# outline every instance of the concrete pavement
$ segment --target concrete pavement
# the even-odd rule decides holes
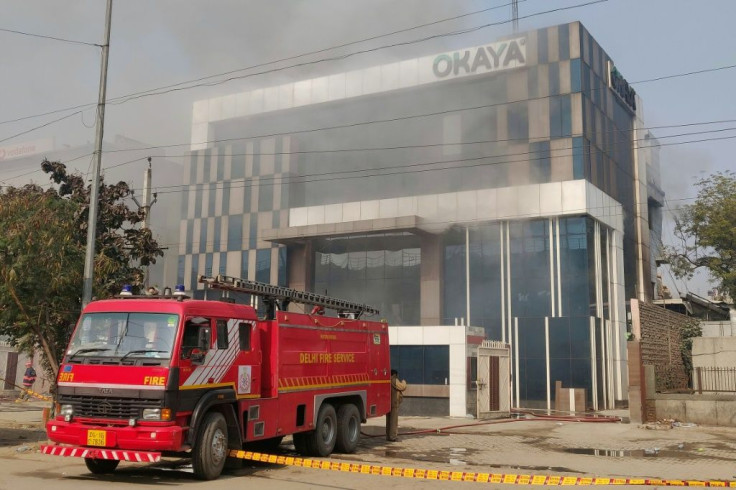
[[[647,426],[625,423],[589,423],[536,419],[481,421],[470,419],[442,417],[400,417],[400,441],[390,443],[384,440],[384,418],[372,419],[363,427],[363,435],[357,453],[348,455],[334,454],[331,460],[396,467],[448,471],[625,478],[650,478],[696,480],[736,480],[736,429],[732,428],[662,424]],[[45,440],[41,422],[42,410],[49,402],[34,401],[21,404],[5,401],[0,403],[0,457],[37,457],[36,449],[39,441]],[[294,455],[293,448],[288,437],[280,447],[283,454]],[[627,416],[627,412],[621,411],[615,415]]]

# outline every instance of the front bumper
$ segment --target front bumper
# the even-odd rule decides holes
[[[40,447],[42,454],[72,457],[90,458],[94,459],[115,460],[148,463],[155,463],[161,460],[161,452],[118,450],[114,450],[84,447],[52,445],[41,445]]]
[[[94,451],[109,450],[159,451],[169,451],[176,452],[183,451],[183,428],[174,424],[160,425],[109,425],[82,423],[74,421],[68,422],[55,418],[47,423],[47,434],[50,440],[58,444],[64,444]],[[90,430],[98,435],[104,432],[104,441],[100,442],[99,437],[91,444]],[[118,459],[116,458],[101,458],[105,459]]]

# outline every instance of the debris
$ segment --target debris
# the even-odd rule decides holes
[[[693,427],[697,427],[697,424],[693,423],[685,423],[677,421],[675,421],[672,423],[672,427],[688,428]]]
[[[32,450],[32,447],[27,445],[24,445],[17,448],[16,447],[16,452],[18,453],[22,453],[27,452]]]

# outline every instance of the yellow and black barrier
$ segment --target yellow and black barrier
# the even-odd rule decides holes
[[[16,384],[11,382],[13,386],[33,397],[45,401],[51,401],[52,397],[38,393],[24,387],[22,387]],[[0,377],[0,381],[7,382],[5,378]]]
[[[25,388],[19,387],[22,391],[27,393],[28,395],[41,400],[46,401],[51,401],[52,397],[41,394]]]
[[[417,469],[322,460],[238,450],[232,450],[229,455],[236,458],[267,463],[316,469],[360,474],[443,481],[455,481],[497,484],[567,486],[614,485],[714,487],[736,488],[736,481],[718,480],[676,480],[644,478],[614,478],[567,476],[487,473]]]

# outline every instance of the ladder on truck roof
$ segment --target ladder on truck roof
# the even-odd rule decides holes
[[[224,275],[212,276],[199,275],[198,281],[213,289],[243,293],[259,296],[267,306],[267,319],[273,319],[275,315],[275,306],[284,312],[290,303],[298,303],[332,309],[337,311],[340,316],[348,314],[357,319],[363,314],[372,315],[379,315],[379,310],[364,304],[344,300],[327,296],[269,284]]]

